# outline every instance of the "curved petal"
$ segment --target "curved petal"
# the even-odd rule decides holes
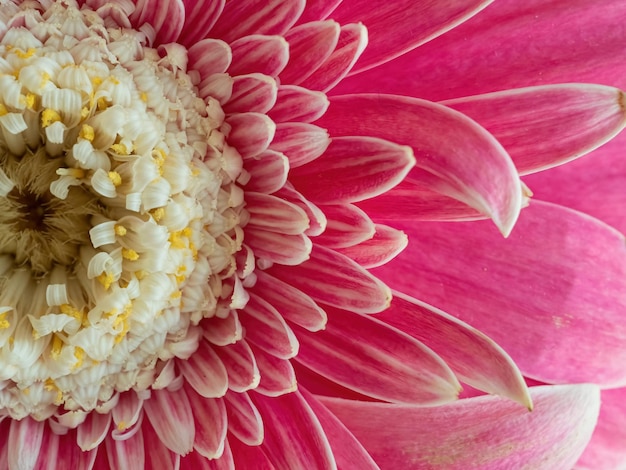
[[[485,222],[462,223],[404,223],[400,226],[410,235],[409,247],[393,262],[376,270],[377,274],[397,289],[437,306],[467,322],[492,338],[510,354],[525,375],[546,382],[591,382],[609,386],[626,385],[626,371],[623,366],[626,361],[626,327],[622,318],[626,307],[626,244],[622,234],[591,217],[556,205],[535,201],[523,213],[510,239],[504,240],[491,232]],[[411,277],[397,275],[411,269]]]
[[[51,432],[45,429],[46,424],[45,421],[36,421],[29,417],[19,420],[11,420],[7,446],[8,450],[8,462],[9,468],[14,468],[19,469],[23,468],[27,469],[34,468],[36,462],[42,445],[44,432]]]
[[[440,407],[421,407],[362,402],[322,397],[317,398],[339,418],[364,446],[382,468],[421,468],[453,470],[476,468],[491,470],[519,467],[570,470],[589,440],[597,419],[600,401],[600,392],[594,385],[575,385],[571,386],[544,386],[530,388],[535,410],[531,412],[510,401],[492,396],[485,396],[465,399]]]
[[[626,63],[623,59],[623,46],[626,36],[622,21],[626,14],[626,2],[598,2],[594,0],[558,0],[547,2],[543,0],[498,0],[477,15],[456,28],[403,56],[382,66],[344,80],[336,89],[336,93],[359,92],[373,92],[406,94],[435,101],[528,86],[567,82],[590,82],[626,88]]]
[[[593,150],[614,137],[626,124],[626,100],[622,91],[615,88],[595,85],[572,84],[532,87],[464,98],[442,102],[475,120],[492,134],[505,147],[521,175],[531,173],[565,163]]]
[[[364,395],[382,400],[399,403],[414,403],[429,405],[445,403],[456,399],[460,386],[453,373],[439,356],[423,344],[400,331],[371,317],[328,307],[329,321],[324,331],[311,333],[303,329],[295,330],[301,346],[296,361],[339,384]]]
[[[385,139],[412,147],[417,161],[416,168],[409,173],[408,180],[464,202],[490,217],[504,234],[508,234],[519,214],[522,202],[522,190],[516,170],[508,154],[488,132],[462,114],[440,105],[421,100],[403,97],[372,94],[333,97],[328,112],[316,123],[329,129],[331,136],[364,135]]]
[[[152,390],[150,399],[144,401],[144,410],[155,432],[166,446],[175,453],[182,455],[189,453],[193,448],[195,429],[193,414],[189,400],[183,388],[175,391],[165,389],[161,390]]]
[[[342,248],[353,246],[370,239],[375,235],[375,225],[364,211],[351,204],[344,204],[340,205],[329,205],[321,207],[327,218],[327,228],[321,235],[315,238],[316,243],[333,249]]]
[[[404,0],[391,2],[384,0],[353,0],[342,2],[332,14],[333,19],[343,24],[362,21],[368,29],[371,41],[357,66],[356,72],[369,69],[388,61],[448,31],[472,16],[489,4],[491,0],[458,0],[454,1]]]
[[[156,38],[155,42],[158,44],[164,44],[172,42],[176,40],[183,28],[185,20],[185,7],[182,0],[175,0],[164,2],[157,0],[144,0],[136,3],[137,7],[129,18],[134,26],[140,26],[144,23],[150,23],[156,31]]]
[[[383,265],[390,261],[406,248],[408,241],[408,237],[403,232],[387,226],[379,224],[375,224],[375,232],[373,237],[356,245],[339,249],[337,251],[353,260],[362,266],[369,269]]]
[[[192,46],[199,41],[205,38],[221,14],[225,4],[225,0],[194,0],[186,2],[186,15],[183,29],[180,35],[178,42],[188,47]]]

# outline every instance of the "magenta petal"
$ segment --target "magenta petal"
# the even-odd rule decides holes
[[[375,313],[383,310],[389,306],[391,295],[389,288],[364,269],[348,258],[332,250],[319,246],[314,245],[311,254],[311,258],[298,266],[289,267],[276,265],[269,270],[270,274],[288,283],[307,294],[317,301],[340,308],[363,313]]]
[[[257,73],[234,77],[232,93],[230,98],[223,108],[225,113],[230,114],[234,113],[247,112],[265,113],[272,108],[276,101],[277,93],[277,86],[275,80],[269,76]]]
[[[383,265],[390,261],[406,248],[408,241],[407,237],[403,232],[381,224],[376,224],[374,236],[370,239],[353,246],[337,249],[338,252],[348,257],[367,269]]]
[[[223,318],[215,316],[202,320],[203,333],[203,337],[211,343],[220,346],[234,343],[243,337],[242,327],[236,310],[232,310]],[[204,350],[205,346],[200,345],[198,349],[202,349],[198,354],[205,356],[210,353]],[[211,359],[205,362],[211,363]]]
[[[274,137],[276,126],[271,119],[264,114],[258,113],[248,112],[246,113],[234,114],[228,117],[226,121],[232,128],[228,137],[228,143],[236,148],[243,158],[251,158],[258,155],[266,149]]]
[[[182,0],[175,0],[164,2],[157,0],[145,0],[136,3],[137,7],[133,13],[129,18],[134,25],[139,26],[145,22],[150,23],[156,32],[156,44],[164,44],[176,41],[183,28],[185,20],[185,8]]]
[[[295,204],[306,212],[309,219],[310,226],[305,233],[310,236],[316,236],[321,234],[325,230],[327,221],[325,215],[318,207],[308,200],[301,194],[293,188],[293,187],[288,181],[284,187],[277,191],[276,195],[286,200]]]
[[[50,432],[50,430],[45,431],[46,421],[36,421],[29,417],[20,420],[11,420],[7,446],[8,448],[8,464],[10,469],[32,469],[37,461],[43,439],[44,432]]]
[[[111,413],[102,414],[95,412],[90,412],[85,420],[77,429],[77,443],[81,450],[85,452],[95,449],[102,443],[106,436],[110,426],[111,420]]]
[[[623,93],[618,89],[604,86],[575,84],[534,87],[463,98],[441,103],[460,111],[475,120],[491,133],[505,147],[521,175],[531,173],[561,164],[587,153],[611,139],[626,126],[625,103]]]
[[[406,333],[422,342],[437,352],[461,380],[478,389],[510,398],[531,409],[532,405],[528,390],[520,371],[505,351],[484,334],[451,316],[429,305],[396,292],[391,307],[379,314],[376,318]]]
[[[327,217],[327,227],[324,233],[314,239],[316,243],[333,249],[350,247],[370,239],[375,235],[375,226],[366,213],[354,205],[348,204],[341,205],[331,205],[323,206],[322,208]]]
[[[531,388],[531,395],[536,408],[531,412],[506,399],[490,396],[463,399],[441,407],[404,406],[318,397],[321,402],[342,421],[363,445],[382,468],[421,468],[455,470],[474,468],[485,470],[512,469],[516,468],[571,469],[589,440],[598,416],[600,395],[598,389],[591,385],[572,385],[568,386],[544,386]]]
[[[179,38],[179,42],[187,47],[192,46],[207,36],[207,34],[213,26],[223,11],[225,0],[192,0],[187,2],[186,15],[184,26]],[[188,6],[190,3],[191,7]]]
[[[296,266],[309,259],[309,255],[312,247],[312,242],[306,235],[300,234],[292,235],[250,226],[246,228],[246,242],[253,249],[256,256],[270,261],[274,263],[290,266]]]
[[[249,446],[243,443],[233,436],[231,435],[228,440],[233,454],[235,468],[240,469],[268,470],[276,470],[276,468],[269,460],[263,451],[260,446]]]
[[[205,39],[194,44],[189,48],[188,53],[189,64],[190,68],[199,72],[201,80],[208,78],[211,74],[226,72],[232,61],[232,53],[228,44],[220,40],[210,39]]]
[[[264,423],[257,409],[246,392],[242,393],[229,392],[225,397],[226,407],[228,418],[228,425],[229,431],[245,444],[251,446],[259,445],[263,441],[264,433]]]
[[[149,451],[145,453],[145,468],[151,469],[168,470],[178,470],[178,462],[181,456],[169,450],[160,439],[148,420],[147,420],[142,423],[142,431],[144,440],[149,443]]]
[[[207,399],[199,395],[190,387],[185,384],[184,388],[191,406],[193,410],[195,431],[194,442],[194,451],[199,453],[205,457],[211,459],[220,457],[223,452],[227,429],[227,422],[226,409],[223,399],[219,398],[215,399]]]
[[[510,239],[504,240],[490,231],[485,222],[461,223],[430,223],[408,222],[400,224],[411,240],[407,249],[393,262],[375,272],[397,289],[445,310],[472,325],[492,338],[509,353],[525,375],[546,382],[592,382],[608,386],[626,385],[626,371],[623,366],[626,361],[626,328],[622,315],[626,308],[626,246],[623,235],[597,220],[583,214],[552,204],[535,201],[524,211]],[[409,278],[400,274],[409,270],[413,273]]]
[[[254,391],[269,396],[278,396],[295,391],[297,388],[297,382],[295,372],[289,360],[279,358],[259,348],[255,348],[251,346],[255,355],[256,362],[260,372],[261,378],[259,385]]]
[[[124,439],[113,439],[110,435],[105,441],[107,457],[111,468],[119,469],[126,468],[145,468],[145,451],[143,433],[140,427],[136,432],[129,433],[128,437]],[[100,448],[99,452],[105,450]]]
[[[362,21],[367,28],[371,39],[369,46],[358,64],[357,71],[367,70],[396,57],[432,39],[453,28],[485,7],[491,1],[485,0],[457,0],[453,2],[447,1],[406,0],[391,2],[383,0],[352,0],[343,2],[333,13],[333,19],[343,24]]]
[[[62,468],[91,469],[94,465],[97,455],[98,449],[94,449],[86,452],[81,450],[80,448],[74,440],[66,435],[65,438],[59,439],[59,446],[57,458],[56,460],[52,460],[47,453],[40,453],[40,460],[44,455],[49,466],[50,470]],[[0,459],[0,466],[2,463]]]
[[[362,470],[379,470],[378,466],[367,452],[362,445],[337,417],[336,417],[309,392],[301,388],[300,392],[311,408],[319,420],[329,441],[331,447],[336,461],[339,468],[347,469],[352,468]]]
[[[195,428],[192,409],[189,400],[183,388],[175,390],[152,390],[150,399],[144,401],[144,407],[145,413],[159,438],[169,449],[178,454],[184,455],[190,452],[193,447]]]
[[[317,119],[323,115],[327,109],[329,105],[328,99],[324,93],[319,92],[293,85],[281,85],[278,89],[278,97],[276,105],[269,111],[268,115],[277,123],[290,121],[307,122],[311,122]]]
[[[225,7],[217,22],[211,31],[211,36],[225,40],[229,42],[250,34],[280,35],[286,32],[298,19],[304,8],[305,0],[276,0],[272,1],[262,0],[250,0],[243,2],[239,1],[227,2]]]
[[[288,158],[292,168],[306,164],[319,157],[327,148],[330,142],[330,139],[326,130],[312,124],[296,122],[297,123],[280,123],[276,125],[276,133],[270,147],[271,149],[285,154]]]
[[[253,354],[247,342],[243,339],[234,344],[215,348],[218,355],[226,368],[228,375],[228,388],[233,391],[241,393],[254,388],[258,385],[260,378],[259,371]]]
[[[244,37],[230,44],[233,59],[228,71],[232,76],[254,73],[261,73],[269,76],[276,77],[284,68],[288,62],[289,58],[288,44],[282,36],[265,36],[256,34]]]
[[[186,381],[197,393],[206,398],[214,398],[223,396],[228,387],[228,380],[227,369],[215,351],[206,341],[200,341],[198,349],[186,360],[179,361],[178,364],[184,376]]]
[[[329,307],[329,321],[324,331],[311,333],[303,329],[294,330],[301,344],[299,353],[295,360],[332,381],[366,396],[397,403],[417,403],[423,405],[431,405],[445,403],[456,399],[460,386],[454,375],[442,359],[422,343],[402,332],[371,317]]]
[[[298,21],[299,24],[311,21],[314,21],[326,19],[335,8],[340,4],[342,0],[307,0],[304,10]]]
[[[275,192],[282,188],[287,181],[289,166],[289,162],[286,156],[278,152],[268,150],[253,158],[247,159],[244,163],[244,169],[251,174],[251,180],[245,185],[246,193],[251,192],[256,192],[268,194]]]
[[[499,143],[484,129],[462,114],[445,107],[422,100],[403,97],[371,94],[367,95],[350,95],[332,98],[329,110],[317,123],[328,128],[331,136],[364,135],[386,139],[412,147],[417,161],[416,168],[408,175],[408,180],[464,202],[490,217],[504,234],[508,234],[518,216],[522,203],[522,190],[516,170],[509,156]]]
[[[294,392],[278,397],[266,397],[256,393],[251,396],[265,422],[275,424],[266,426],[262,448],[276,468],[287,469],[317,469],[332,470],[337,468],[331,449],[323,429],[313,411],[298,392]]]
[[[293,235],[302,234],[308,227],[308,218],[305,212],[297,206],[282,199],[274,196],[246,191],[246,209],[250,214],[250,220],[247,227],[251,226],[282,233]]]

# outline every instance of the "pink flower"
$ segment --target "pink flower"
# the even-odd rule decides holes
[[[521,464],[566,469],[576,462],[592,433],[599,411],[599,390],[594,384],[527,387],[516,364],[498,344],[468,324],[478,326],[503,344],[527,376],[547,382],[622,385],[619,345],[592,351],[582,311],[593,309],[598,318],[615,318],[614,299],[621,299],[623,238],[596,221],[550,203],[532,202],[510,234],[531,193],[519,177],[564,163],[601,145],[625,127],[623,93],[607,85],[553,84],[577,77],[612,82],[612,56],[590,65],[547,66],[542,47],[521,54],[524,38],[535,25],[517,3],[461,2],[252,0],[222,1],[4,1],[0,15],[0,122],[3,154],[0,163],[2,231],[0,238],[0,468],[304,468],[509,467]],[[555,5],[540,11],[547,24],[587,20],[582,1],[571,9]],[[604,46],[588,39],[592,26],[565,28],[579,56],[591,56]],[[495,395],[458,400],[462,382],[479,391]],[[619,336],[619,327],[599,323],[598,332],[608,338]],[[459,38],[469,33],[473,50],[464,51]],[[586,349],[586,358],[575,358],[572,345]],[[392,293],[370,270],[401,291]],[[543,26],[538,40],[553,38]],[[455,313],[452,317],[423,300]],[[519,75],[505,68],[526,67]],[[547,355],[554,346],[562,356]]]

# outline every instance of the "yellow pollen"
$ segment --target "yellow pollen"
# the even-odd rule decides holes
[[[181,291],[174,291],[170,296],[170,298],[175,299],[180,298],[182,295]]]
[[[192,252],[192,255],[195,261],[196,259],[197,261],[198,251],[194,243],[190,242],[189,244],[189,248]]]
[[[74,317],[77,320],[82,323],[83,321],[83,312],[75,308],[68,304],[63,304],[59,306],[61,313]]]
[[[135,250],[123,248],[122,251],[122,257],[126,259],[131,261],[135,261],[139,259],[139,255]]]
[[[112,83],[116,85],[120,84],[120,82],[116,77],[110,76],[108,78]]]
[[[176,231],[178,232],[174,232],[170,233],[169,240],[171,244],[174,248],[182,249],[186,247],[186,244],[182,237],[184,236],[183,231]]]
[[[45,380],[44,385],[44,389],[47,391],[52,391],[56,389],[57,389],[57,387],[55,381],[51,378],[49,378]]]
[[[0,103],[0,116],[4,116],[4,115],[8,114],[8,110],[4,104]]]
[[[141,92],[140,97],[141,101],[146,102],[148,101],[148,96],[145,92]]]
[[[26,51],[25,52],[18,48],[16,48],[14,52],[19,58],[24,59],[32,57],[36,52],[36,48],[30,48]]]
[[[0,330],[9,328],[10,326],[10,322],[6,319],[7,315],[8,312],[3,312],[5,313],[0,314]]]
[[[107,109],[108,108],[108,104],[107,100],[103,97],[102,97],[97,100],[97,107],[99,111],[103,111]]]
[[[35,105],[36,99],[36,95],[32,93],[27,93],[27,94],[25,97],[25,103],[28,109],[33,109]]]
[[[123,225],[117,224],[114,227],[115,234],[119,236],[123,236],[127,234],[127,230]]]
[[[101,77],[94,77],[91,81],[94,86],[98,86],[98,85],[102,84],[103,80]]]
[[[124,144],[120,143],[116,144],[111,145],[111,149],[117,154],[120,155],[129,155],[130,153],[129,149]]]
[[[115,187],[120,186],[122,183],[122,179],[120,174],[114,171],[110,171],[109,170],[108,175],[109,178]]]
[[[74,356],[77,360],[77,361],[72,368],[74,370],[82,366],[84,357],[84,350],[81,348],[77,346],[74,351]]]
[[[91,142],[94,140],[95,136],[95,132],[93,127],[89,125],[85,124],[84,123],[79,134],[80,137],[87,140]],[[85,109],[87,108],[82,108]]]
[[[44,72],[41,79],[40,86],[42,88],[49,82],[51,77],[50,76],[47,72]]]
[[[99,275],[96,279],[104,286],[105,290],[108,290],[113,282],[114,282],[114,276],[111,274],[104,272],[103,273]]]
[[[148,273],[144,270],[139,270],[134,273],[136,277],[138,280],[142,280],[147,274]]]
[[[56,170],[56,174],[60,176],[70,176],[74,177],[78,179],[81,179],[85,177],[85,170],[84,170],[80,168],[60,168]]]
[[[47,108],[43,110],[41,117],[41,124],[44,128],[49,126],[55,122],[61,121],[61,117],[59,113],[52,109]]]
[[[90,112],[89,108],[85,107],[84,106],[81,110],[81,118],[84,119],[89,116]]]
[[[52,345],[50,354],[53,359],[58,359],[61,353],[63,346],[63,342],[61,338],[60,338],[57,334],[53,335]]]
[[[165,213],[165,212],[164,208],[160,207],[161,208],[157,208],[151,211],[150,212],[155,221],[158,222],[164,217]]]
[[[30,391],[31,390],[27,387],[26,389],[25,387],[22,391],[22,393],[26,394],[24,395],[29,395]]]
[[[117,425],[117,429],[120,431],[122,431],[126,429],[126,423],[124,421],[120,421]]]

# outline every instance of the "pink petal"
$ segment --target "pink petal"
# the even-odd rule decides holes
[[[59,456],[60,450],[59,448],[60,444],[60,439],[58,435],[50,431],[50,429],[46,429],[47,432],[43,432],[43,437],[37,460],[31,468],[39,470],[55,470],[60,460]],[[77,447],[76,450],[81,451]],[[21,467],[25,469],[29,467]],[[71,457],[72,453],[69,454]]]
[[[148,420],[146,420],[142,426],[142,431],[145,442],[149,442],[149,450],[145,454],[146,464],[145,468],[151,469],[168,470],[178,470],[178,463],[180,456],[169,450],[161,440]]]
[[[380,0],[354,0],[340,4],[333,14],[333,19],[343,24],[362,21],[367,28],[371,39],[368,47],[358,65],[357,71],[367,70],[392,59],[450,30],[478,12],[490,2],[485,0],[429,1],[406,0],[391,2]]]
[[[195,429],[192,409],[187,395],[183,388],[175,391],[165,389],[157,390],[152,389],[151,398],[144,402],[145,413],[159,438],[169,449],[178,454],[184,455],[190,452],[193,448]]]
[[[242,327],[236,310],[231,310],[225,318],[221,318],[216,316],[202,320],[203,334],[204,338],[214,345],[221,346],[234,343],[243,337]],[[203,350],[199,354],[210,354]]]
[[[335,137],[323,154],[318,158],[306,165],[292,169],[289,179],[302,194],[313,202],[325,204],[336,204],[359,201],[377,196],[399,183],[416,163],[411,148],[383,140],[369,137]]]
[[[356,24],[350,24],[342,26],[337,46],[333,52],[323,64],[312,74],[307,79],[302,82],[302,86],[312,90],[317,90],[328,91],[343,79],[350,71],[361,55],[366,48],[368,40],[367,35],[367,29],[360,23]]]
[[[288,157],[291,168],[304,165],[319,157],[327,148],[330,143],[330,139],[326,130],[314,125],[306,123],[280,123],[276,125],[276,133],[270,147],[273,150],[283,153]]]
[[[229,443],[232,451],[235,464],[235,468],[242,468],[240,469],[253,468],[256,470],[277,470],[272,464],[259,446],[249,446],[240,442],[240,441],[233,436],[229,436]]]
[[[275,467],[279,468],[291,468],[295,469],[314,468],[333,470],[337,468],[331,449],[323,429],[314,413],[298,392],[294,392],[278,397],[268,397],[258,394],[253,394],[253,400],[266,423],[276,423],[266,427],[262,448]]]
[[[178,42],[188,47],[193,45],[207,36],[207,34],[220,16],[224,8],[225,0],[190,0],[186,5],[186,16],[184,26],[179,38]]]
[[[113,439],[110,435],[105,441],[107,457],[110,464],[110,468],[145,468],[145,453],[143,433],[139,426],[136,432],[132,432],[124,439]],[[104,451],[101,448],[99,452]]]
[[[137,394],[133,391],[119,394],[119,398],[117,403],[111,411],[111,415],[113,419],[114,427],[114,432],[121,433],[135,425],[140,418],[142,413],[143,404],[144,400],[139,398]]]
[[[225,7],[217,22],[211,31],[211,36],[222,39],[229,42],[247,35],[253,34],[278,35],[285,33],[296,21],[304,9],[305,0],[249,0],[244,2],[227,2]]]
[[[626,428],[623,423],[626,418],[626,388],[611,390],[602,390],[601,395],[602,402],[598,424],[595,429],[590,442],[585,451],[576,465],[575,469],[621,469],[626,467]]]
[[[324,328],[327,320],[326,313],[307,295],[300,290],[294,287],[288,282],[284,282],[263,271],[258,270],[254,273],[257,275],[257,282],[252,291],[273,306],[280,314],[285,319],[311,331],[318,331]]]
[[[291,235],[258,228],[251,226],[246,228],[246,243],[253,249],[256,256],[279,264],[291,266],[299,265],[308,259],[311,250],[312,244],[309,238],[305,235],[299,234],[295,235]]]
[[[184,388],[190,404],[193,410],[195,430],[194,443],[194,451],[209,459],[219,458],[222,454],[224,450],[224,444],[226,439],[227,423],[226,408],[224,402],[221,398],[213,399],[207,399],[197,394],[192,388],[185,384]]]
[[[338,252],[350,258],[360,265],[368,269],[380,266],[389,262],[405,249],[408,243],[407,237],[403,232],[381,224],[376,224],[374,236],[370,239],[353,246],[337,249]]]
[[[410,173],[408,179],[448,196],[462,201],[490,217],[504,234],[508,234],[518,216],[522,202],[521,186],[514,166],[510,158],[498,142],[481,127],[461,114],[439,105],[416,99],[372,94],[344,96],[332,98],[329,110],[317,123],[328,128],[333,137],[348,135],[366,135],[390,140],[413,147],[418,166]]]
[[[239,316],[245,331],[246,340],[274,356],[283,359],[289,359],[295,356],[298,351],[298,342],[293,332],[282,317],[274,307],[266,301],[254,294],[250,294],[250,298],[244,309],[239,312]]]
[[[105,438],[109,429],[111,421],[111,413],[101,414],[96,412],[92,412],[87,415],[85,420],[77,429],[77,443],[81,450],[85,452],[98,448]]]
[[[399,403],[418,403],[424,405],[440,404],[456,399],[461,387],[452,372],[441,358],[423,344],[400,331],[370,317],[329,307],[329,321],[324,331],[311,333],[303,329],[295,330],[302,346],[296,360],[316,372],[349,389],[373,398]]]
[[[315,238],[315,242],[330,248],[343,248],[355,245],[372,238],[375,232],[374,224],[369,218],[367,214],[354,205],[348,204],[341,205],[329,205],[322,208],[327,217],[328,222],[325,232],[319,236]]]
[[[232,53],[228,44],[220,40],[210,39],[204,39],[190,46],[188,53],[189,64],[190,68],[199,72],[201,81],[216,73],[223,73],[227,71],[232,61]]]
[[[297,388],[297,382],[295,373],[290,361],[279,358],[259,348],[251,346],[253,350],[261,378],[260,382],[255,391],[268,396],[278,396],[295,391]]]
[[[276,126],[266,115],[259,113],[250,113],[234,114],[228,117],[225,121],[233,128],[227,138],[230,145],[235,147],[244,158],[251,158],[257,156],[266,149],[274,137]]]
[[[200,341],[198,349],[186,360],[176,362],[184,376],[186,381],[197,393],[206,398],[216,398],[224,395],[228,387],[228,380],[227,369],[222,361],[212,347],[205,341]]]
[[[246,209],[250,214],[250,220],[247,227],[255,227],[282,233],[293,235],[300,234],[304,232],[308,226],[308,218],[305,212],[297,206],[277,197],[263,194],[245,191]]]
[[[310,21],[314,21],[326,19],[335,8],[340,4],[342,0],[307,0],[304,10],[298,21],[298,24],[304,23]]]
[[[251,176],[250,181],[245,185],[246,193],[251,192],[256,192],[268,194],[275,192],[284,186],[287,180],[289,168],[289,160],[283,154],[269,150],[258,155],[254,158],[247,159],[244,163],[245,170],[249,172]]]
[[[442,103],[463,113],[475,120],[491,133],[503,146],[511,156],[520,174],[532,173],[564,163],[591,151],[611,139],[626,126],[625,100],[622,92],[617,89],[603,86],[574,84],[533,87],[453,100]]]
[[[590,82],[626,88],[626,63],[621,59],[626,32],[623,27],[626,5],[622,2],[598,2],[591,0],[564,1],[555,3],[536,0],[521,2],[514,0],[499,0],[474,17],[440,37],[385,65],[343,81],[340,85],[341,92],[370,91],[406,94],[433,100],[440,100],[528,86],[568,82]],[[557,27],[560,34],[554,34]]]
[[[531,394],[536,408],[531,412],[513,402],[498,397],[488,396],[464,399],[441,407],[404,406],[318,397],[322,404],[337,416],[365,447],[379,465],[384,468],[424,468],[449,470],[475,468],[490,470],[521,467],[566,470],[571,469],[590,438],[597,419],[599,407],[599,390],[591,385],[532,387]]]
[[[8,439],[8,460],[9,468],[22,469],[29,469],[33,468],[37,460],[41,447],[45,430],[45,421],[36,421],[29,417],[19,420],[10,419],[10,427]]]
[[[48,465],[54,465],[49,468],[62,468],[91,469],[94,465],[97,455],[98,450],[96,449],[86,452],[81,450],[70,433],[59,440],[59,447],[56,459],[51,459],[49,451],[45,451],[40,454],[40,459],[43,457],[48,459]],[[51,435],[54,433],[46,433]]]
[[[297,85],[313,73],[328,58],[335,48],[340,34],[340,27],[335,21],[320,21],[303,24],[292,29],[284,36],[289,43],[290,61],[280,75],[281,83]]]
[[[279,190],[276,195],[286,200],[295,204],[304,210],[309,218],[310,226],[308,230],[305,233],[310,236],[316,236],[320,234],[325,230],[327,221],[323,212],[315,205],[309,201],[301,194],[295,190],[291,184],[287,182],[284,187]]]
[[[272,108],[276,101],[277,91],[277,84],[273,78],[262,74],[250,74],[234,77],[233,82],[233,90],[230,98],[223,108],[227,114],[246,112],[265,113]]]
[[[348,309],[352,311],[366,313],[375,313],[383,310],[388,307],[391,298],[391,294],[388,288],[364,269],[348,258],[324,247],[314,245],[310,259],[297,266],[290,267],[275,265],[268,271],[274,276],[301,290],[315,300],[340,308]]]
[[[626,372],[622,366],[626,361],[626,327],[622,320],[626,307],[626,246],[623,235],[595,219],[556,205],[534,201],[524,212],[510,239],[505,241],[490,231],[485,222],[461,223],[402,223],[411,241],[406,251],[393,262],[377,270],[377,274],[399,290],[441,308],[467,322],[492,338],[509,353],[525,375],[546,382],[592,382],[609,386],[626,385]],[[409,278],[397,273],[406,273],[410,269],[412,274]]]
[[[290,121],[307,122],[311,122],[322,116],[328,108],[329,103],[328,99],[324,93],[313,91],[309,89],[293,85],[281,85],[278,89],[278,95],[276,104],[268,114],[274,121],[278,123]]]
[[[461,380],[478,389],[510,398],[532,410],[532,405],[526,384],[517,367],[505,351],[484,334],[440,310],[400,293],[394,293],[394,298],[390,309],[380,313],[376,318],[414,337],[438,353]]]
[[[251,446],[257,446],[263,441],[264,433],[263,421],[256,407],[252,402],[247,393],[239,393],[229,392],[225,397],[226,407],[228,418],[228,427],[229,431],[245,444]],[[280,426],[282,423],[269,423],[270,426]]]
[[[265,36],[256,34],[239,39],[230,44],[232,52],[232,63],[228,70],[230,74],[234,76],[252,73],[261,73],[269,76],[276,77],[284,68],[288,62],[289,58],[288,44],[282,36]]]
[[[259,370],[250,347],[244,339],[234,344],[222,347],[217,347],[216,351],[219,357],[224,364],[228,373],[228,389],[241,393],[254,388],[258,385],[260,378]]]
[[[164,3],[159,0],[145,0],[136,3],[137,7],[133,13],[129,18],[134,26],[140,26],[144,23],[150,23],[154,28],[157,34],[155,42],[158,44],[164,44],[174,42],[178,37],[183,28],[185,20],[185,8],[182,0],[175,0]]]

